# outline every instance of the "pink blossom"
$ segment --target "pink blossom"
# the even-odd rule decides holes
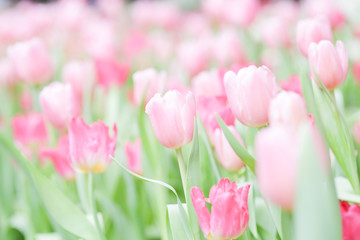
[[[141,175],[142,173],[142,164],[141,157],[142,153],[141,144],[141,140],[139,139],[135,140],[137,141],[131,142],[127,142],[124,144],[124,148],[126,156],[127,163],[128,167],[131,171]]]

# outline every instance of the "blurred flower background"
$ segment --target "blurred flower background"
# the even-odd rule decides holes
[[[140,1],[108,0],[12,1],[0,0],[0,240],[28,240],[183,239],[300,240],[355,240],[360,239],[360,48],[360,0],[320,0],[284,1],[260,0],[206,0]]]

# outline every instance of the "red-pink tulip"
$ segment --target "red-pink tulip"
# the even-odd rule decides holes
[[[282,124],[295,128],[299,127],[301,123],[308,120],[306,105],[304,100],[299,94],[292,92],[284,92],[286,91],[280,93],[271,101],[269,109],[269,121],[271,125]]]
[[[42,89],[40,93],[40,103],[44,112],[45,117],[56,127],[61,129],[66,128],[70,120],[74,117],[78,116],[80,112],[80,105],[79,100],[76,95],[70,84],[67,84],[59,82],[54,82]]]
[[[115,123],[113,127],[114,136],[111,138],[109,135],[109,128],[101,121],[96,122],[89,126],[84,122],[82,118],[73,118],[69,125],[69,142],[70,156],[73,168],[77,171],[82,172],[89,172],[100,173],[105,171],[111,163],[111,156],[113,156],[116,147],[117,131]]]
[[[59,175],[63,177],[64,179],[71,180],[75,179],[76,174],[74,170],[71,166],[71,164],[69,152],[69,139],[67,135],[61,137],[58,141],[57,147],[53,149],[48,149],[46,148],[41,150],[40,154],[40,158],[49,158],[51,159],[56,171],[57,171]]]
[[[128,167],[131,171],[141,175],[142,173],[142,164],[141,157],[142,153],[141,148],[141,140],[139,139],[135,140],[137,141],[131,142],[126,142],[124,146],[126,157]]]
[[[316,76],[313,71],[316,73],[320,81],[324,84],[327,89],[332,90],[341,85],[345,81],[348,71],[348,59],[347,52],[345,46],[342,41],[337,41],[336,47],[329,41],[324,40],[316,44],[311,42],[308,53],[309,67],[310,65],[313,80],[316,80]]]
[[[49,80],[53,72],[52,62],[48,51],[43,41],[37,38],[36,38],[23,42],[19,42],[9,47],[7,51],[8,56],[13,65],[16,74],[19,79],[25,82],[30,83],[42,83]]]
[[[248,204],[248,196],[250,185],[246,185],[242,187],[238,188],[235,182],[231,182],[227,179],[223,178],[215,185],[210,189],[209,198],[205,199],[202,190],[197,187],[193,187],[190,192],[193,205],[197,214],[200,226],[204,234],[207,239],[215,239],[219,240],[228,239],[233,239],[237,238],[245,232],[247,228],[249,219]],[[211,214],[206,205],[206,201],[211,204]]]
[[[268,123],[268,110],[271,99],[275,97],[278,91],[275,76],[267,67],[263,66],[258,68],[254,66],[243,68],[236,74],[231,71],[227,72],[224,77],[225,89],[231,109],[237,119],[243,124],[247,126],[254,127],[262,126]]]
[[[355,203],[351,205],[348,203],[344,201],[340,201],[340,208],[342,219],[342,240],[358,240],[360,235],[360,206]]]
[[[185,95],[176,90],[171,90],[166,92],[162,98],[159,93],[153,97],[146,106],[146,114],[149,116],[155,135],[160,143],[166,147],[176,149],[185,145],[191,141],[193,136],[194,120],[196,113],[196,109],[195,100],[193,95],[190,91]]]
[[[212,135],[211,139],[214,146],[216,155],[219,162],[221,166],[225,169],[229,171],[237,171],[241,169],[244,165],[244,164],[234,151],[226,138],[223,132],[220,128],[217,128]],[[240,136],[237,132],[234,126],[228,126],[229,129],[236,138],[241,144],[244,148],[244,144]]]
[[[308,56],[308,48],[312,42],[318,43],[322,40],[326,40],[333,41],[331,26],[329,22],[326,17],[322,16],[321,17],[304,19],[298,22],[296,32],[296,37],[297,45],[300,51],[304,56]]]
[[[96,59],[95,60],[95,67],[98,83],[106,89],[114,85],[118,85],[121,86],[125,83],[128,78],[130,71],[129,67],[127,64],[123,64],[119,63],[116,59],[108,58],[98,58]]]
[[[151,68],[140,71],[138,71],[133,74],[134,88],[134,98],[136,105],[140,106],[141,105],[141,101],[144,100],[145,104],[149,102],[152,97],[157,93],[158,93],[162,94],[165,89],[166,79],[167,77],[165,72],[163,71],[159,72],[152,68]]]

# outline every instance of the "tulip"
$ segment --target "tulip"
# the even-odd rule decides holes
[[[329,22],[326,17],[322,16],[321,17],[304,19],[298,22],[296,32],[296,37],[297,45],[300,51],[304,56],[308,56],[308,50],[311,43],[318,43],[322,40],[326,40],[333,41],[331,26]]]
[[[256,169],[256,175],[260,190],[264,196],[265,196],[275,203],[286,209],[290,210],[293,207],[295,198],[295,191],[297,183],[298,165],[300,158],[300,146],[301,141],[298,130],[285,125],[278,124],[262,130],[257,135],[255,141]],[[327,151],[318,133],[314,128],[312,134],[312,135],[319,158],[320,163],[324,169],[328,169],[329,167]]]
[[[356,122],[353,127],[352,130],[353,135],[356,143],[360,145],[360,122]]]
[[[144,99],[146,105],[146,103],[148,103],[151,98],[157,93],[158,93],[162,94],[165,89],[166,79],[166,73],[162,71],[163,72],[158,72],[154,69],[153,68],[149,68],[141,71],[138,71],[133,74],[134,88],[134,96],[135,104],[139,107]]]
[[[360,206],[356,204],[357,203],[351,205],[348,203],[344,201],[340,201],[340,210],[342,218],[342,240],[355,240],[359,238],[360,234]]]
[[[125,153],[128,166],[131,171],[141,175],[142,174],[141,153],[142,155],[141,148],[141,141],[142,140],[138,139],[134,142],[126,142],[124,146]]]
[[[80,112],[80,104],[78,99],[75,93],[70,84],[67,84],[58,82],[54,82],[42,89],[40,93],[40,103],[46,117],[54,126],[61,129],[66,128],[70,120],[74,117],[78,116]]]
[[[15,116],[12,120],[12,128],[15,141],[28,157],[31,157],[33,148],[37,148],[46,142],[48,138],[45,122],[43,116],[39,113],[30,113],[26,115],[19,115]]]
[[[327,89],[332,90],[341,85],[345,80],[347,75],[348,69],[348,61],[347,52],[344,45],[342,41],[337,41],[336,47],[329,41],[323,40],[317,44],[311,43],[309,48],[308,55],[309,65],[311,69],[311,76],[314,81],[316,78],[315,72],[316,73],[320,81],[324,84]]]
[[[168,148],[177,149],[185,145],[191,141],[193,136],[194,120],[196,113],[195,99],[193,95],[190,91],[185,95],[176,90],[171,90],[166,92],[162,98],[159,93],[153,97],[146,106],[145,112],[149,117],[156,137],[161,144]]]
[[[246,185],[242,187],[238,188],[235,182],[231,182],[227,179],[224,178],[219,180],[218,184],[213,186],[210,190],[209,198],[205,199],[202,190],[197,187],[193,187],[190,192],[193,205],[197,214],[200,226],[206,238],[218,240],[227,239],[233,239],[237,238],[245,232],[247,228],[249,220],[248,204],[247,204],[250,185]],[[205,202],[211,203],[211,214],[209,211]]]
[[[353,64],[353,69],[352,67],[355,82],[359,85],[360,85],[360,62],[357,62]]]
[[[195,76],[192,81],[192,90],[196,97],[203,96],[220,96],[225,95],[225,92],[223,84],[216,69],[214,69],[210,71],[204,71]]]
[[[74,180],[76,175],[74,170],[71,166],[71,164],[69,152],[69,139],[67,135],[62,137],[58,140],[57,148],[53,149],[43,149],[40,153],[40,158],[50,158],[52,161],[55,168],[55,169],[60,176],[67,180]]]
[[[98,83],[106,89],[107,89],[113,85],[117,85],[122,86],[126,81],[128,77],[130,70],[128,65],[119,63],[115,59],[109,58],[98,58],[96,59],[95,60],[95,68],[98,81]]]
[[[271,101],[269,109],[269,121],[271,125],[280,124],[285,124],[291,127],[297,128],[304,121],[308,120],[307,112],[305,102],[303,98],[300,95],[293,92],[281,92]]]
[[[7,51],[8,56],[14,68],[16,74],[18,78],[27,83],[42,83],[49,80],[53,72],[53,68],[51,60],[50,55],[43,41],[37,38],[36,38],[23,42],[19,42],[9,47]]]
[[[229,171],[237,171],[241,169],[244,165],[244,164],[234,151],[225,136],[223,132],[220,128],[217,128],[214,132],[212,136],[212,142],[214,146],[216,155],[221,166],[225,169]],[[235,128],[233,126],[229,126],[228,128],[244,148],[244,144],[240,136],[237,132]]]
[[[243,124],[250,127],[259,127],[268,123],[268,111],[270,102],[273,97],[275,97],[278,91],[274,74],[266,67],[264,66],[257,68],[254,65],[249,67],[243,68],[236,74],[231,71],[227,72],[224,77],[225,89],[231,109],[236,118]]]
[[[292,75],[294,76],[290,76],[288,80],[280,82],[280,86],[283,90],[288,91],[294,92],[300,95],[302,95],[301,82],[300,77],[296,75]]]
[[[74,169],[79,172],[87,172],[100,173],[105,171],[111,163],[111,157],[114,153],[116,147],[117,131],[115,123],[113,127],[114,136],[111,138],[109,135],[109,128],[101,121],[96,122],[89,126],[80,118],[73,118],[69,125],[69,144],[70,158]]]

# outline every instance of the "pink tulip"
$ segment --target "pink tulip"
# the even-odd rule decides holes
[[[16,75],[15,70],[12,65],[8,58],[5,58],[0,60],[0,85],[6,85],[10,86],[14,84],[16,79]]]
[[[33,107],[33,99],[30,91],[28,91],[24,90],[21,94],[20,99],[20,105],[23,111],[26,112],[30,112]]]
[[[288,47],[291,45],[290,24],[290,22],[285,20],[279,16],[271,16],[273,17],[268,17],[262,21],[261,25],[260,26],[260,33],[264,43],[269,47],[274,48],[283,46]]]
[[[302,96],[301,82],[300,77],[296,75],[291,75],[287,81],[282,81],[280,82],[280,86],[283,90],[288,91],[294,92]]]
[[[8,56],[13,65],[16,74],[18,78],[25,82],[30,83],[42,83],[50,80],[53,70],[51,59],[48,51],[43,41],[37,38],[36,38],[23,42],[19,42],[9,47],[7,51]]]
[[[84,92],[89,92],[92,88],[94,86],[95,76],[95,71],[93,63],[89,61],[70,61],[65,64],[65,65],[62,70],[62,78],[63,82],[68,83],[71,85],[79,99],[82,99],[83,93]]]
[[[159,72],[152,68],[149,68],[144,70],[135,72],[133,75],[134,87],[134,99],[137,106],[140,106],[143,99],[145,102],[145,104],[149,102],[152,97],[157,93],[158,93],[162,94],[165,89],[165,86],[167,77],[165,71]]]
[[[297,45],[300,51],[304,56],[308,56],[308,48],[312,42],[318,43],[322,40],[328,40],[332,42],[333,40],[332,32],[330,24],[325,16],[320,16],[322,17],[304,19],[298,22],[296,32],[296,37]]]
[[[195,99],[191,92],[189,92],[185,95],[176,90],[171,90],[166,92],[162,98],[159,93],[153,97],[146,106],[146,113],[149,117],[156,137],[160,143],[166,147],[176,149],[185,145],[191,141],[193,136],[194,120],[196,113]]]
[[[214,69],[210,71],[204,71],[195,76],[192,81],[192,89],[194,94],[197,98],[200,96],[220,96],[225,95],[225,92],[223,84],[216,69]]]
[[[67,127],[68,124],[72,118],[78,116],[80,112],[80,104],[78,99],[75,94],[75,93],[70,84],[66,84],[58,82],[54,82],[42,89],[40,93],[40,103],[46,117],[55,127],[63,129]]]
[[[268,123],[268,110],[271,99],[275,97],[278,91],[275,76],[268,68],[264,66],[257,68],[255,66],[251,66],[242,69],[236,74],[231,71],[227,72],[224,77],[225,89],[231,109],[237,119],[243,124],[250,127],[259,127]]]
[[[354,138],[356,142],[356,143],[360,145],[360,123],[359,121],[355,123],[352,129],[352,131]]]
[[[244,164],[234,151],[226,138],[223,132],[220,128],[217,128],[214,132],[212,136],[212,142],[214,146],[216,154],[216,155],[221,166],[225,169],[229,171],[237,171],[241,169],[244,165]],[[235,128],[232,126],[227,127],[241,144],[244,148],[244,144],[240,136],[237,132]]]
[[[71,164],[69,152],[69,139],[67,135],[62,137],[58,140],[57,148],[53,149],[43,149],[40,153],[40,158],[50,158],[52,161],[55,168],[55,169],[59,175],[65,179],[70,180],[74,180],[76,175],[74,170],[71,166]]]
[[[342,240],[356,240],[359,238],[360,234],[360,206],[355,203],[351,205],[348,203],[344,201],[340,201],[340,208],[342,219]]]
[[[300,95],[293,92],[284,92],[279,93],[270,103],[269,112],[269,121],[271,125],[282,124],[295,128],[299,127],[301,123],[308,120],[306,105],[304,99]]]
[[[142,168],[141,153],[142,155],[141,146],[141,141],[142,140],[138,139],[134,142],[126,142],[124,146],[128,167],[131,171],[141,175],[142,173]]]
[[[98,83],[102,86],[107,89],[113,85],[117,85],[121,86],[125,83],[128,78],[130,71],[130,69],[128,65],[119,63],[116,59],[110,58],[99,58],[95,59],[95,68],[98,81]]]
[[[353,64],[353,69],[352,69],[353,71],[354,79],[359,86],[360,84],[360,62],[357,62]]]
[[[345,81],[348,71],[348,61],[347,52],[345,46],[342,41],[337,41],[336,47],[329,41],[323,40],[317,44],[311,43],[309,48],[308,55],[309,65],[311,69],[312,79],[315,80],[316,76],[313,71],[316,73],[320,81],[324,84],[327,89],[332,90],[341,85]]]
[[[260,190],[264,196],[265,196],[275,203],[286,209],[292,209],[294,203],[298,172],[298,164],[300,159],[301,149],[300,145],[301,141],[298,130],[285,125],[278,124],[262,130],[258,133],[255,140],[256,168],[256,175]],[[327,155],[327,151],[318,132],[314,128],[312,134],[312,135],[319,158],[319,163],[326,169],[330,168]]]
[[[224,178],[219,180],[218,185],[213,185],[210,191],[208,199],[205,199],[202,190],[197,187],[193,187],[190,192],[193,205],[197,214],[200,226],[204,234],[207,239],[216,239],[220,240],[225,239],[233,239],[237,238],[245,232],[247,228],[249,220],[248,203],[248,196],[250,185],[246,185],[242,187],[238,188],[235,182],[231,182],[227,179]],[[206,201],[211,204],[211,214],[206,205]]]
[[[311,17],[322,16],[326,16],[330,23],[332,28],[336,28],[340,26],[346,21],[346,17],[344,13],[342,12],[342,8],[339,6],[337,4],[334,0],[306,0],[304,5],[307,12]]]
[[[15,141],[28,157],[31,157],[33,149],[38,147],[46,143],[48,136],[45,123],[43,116],[39,113],[30,113],[26,115],[19,115],[15,116],[12,120],[12,127],[14,139]]]
[[[69,148],[72,165],[75,170],[81,172],[87,172],[100,173],[105,171],[111,163],[112,160],[110,156],[113,156],[116,147],[117,131],[115,123],[113,127],[114,136],[111,138],[109,135],[109,128],[101,121],[96,122],[89,126],[84,122],[82,118],[73,118],[69,125]]]

